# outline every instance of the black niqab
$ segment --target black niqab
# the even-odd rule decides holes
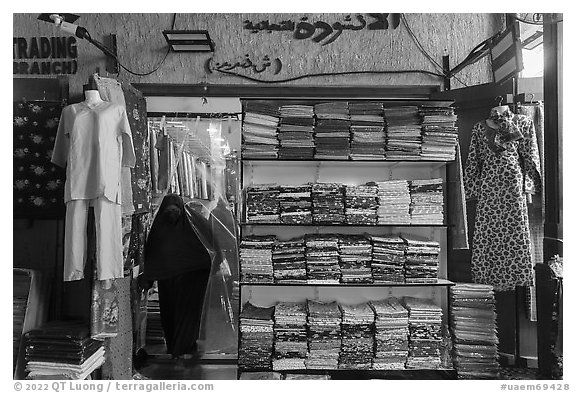
[[[169,194],[164,197],[147,239],[145,249],[145,255],[144,278],[148,280],[160,280],[174,277],[183,273],[196,270],[210,269],[211,264],[208,252],[196,234],[185,212],[184,202],[181,197],[175,194]],[[179,217],[170,217],[170,211],[169,206],[177,206],[180,210]]]

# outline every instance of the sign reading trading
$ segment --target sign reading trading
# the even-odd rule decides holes
[[[34,37],[29,39],[21,37],[13,37],[13,74],[26,75],[48,75],[75,74],[78,68],[77,59],[78,55],[75,37],[72,36],[68,37]]]

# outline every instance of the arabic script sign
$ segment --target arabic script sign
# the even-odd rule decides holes
[[[278,23],[273,23],[267,20],[255,23],[249,20],[244,21],[244,29],[249,30],[253,33],[280,31],[286,31],[293,32],[293,38],[300,40],[307,39],[313,37],[312,41],[318,43],[322,42],[322,46],[327,45],[333,42],[345,31],[359,31],[364,29],[371,30],[381,30],[396,29],[400,23],[400,14],[394,13],[368,13],[369,22],[362,14],[356,14],[356,22],[353,22],[352,17],[348,14],[344,19],[344,24],[338,21],[331,24],[324,21],[309,21],[309,17],[303,16],[298,23],[291,20],[285,20]]]
[[[246,70],[255,73],[261,73],[267,70],[273,71],[274,75],[276,75],[282,70],[282,63],[279,58],[271,60],[269,56],[267,55],[258,60],[252,60],[248,54],[247,54],[242,58],[231,61],[215,62],[213,58],[208,59],[205,64],[205,69],[207,73],[211,73],[214,71],[232,71],[236,69]]]

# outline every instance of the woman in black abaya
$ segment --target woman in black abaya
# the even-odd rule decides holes
[[[174,358],[178,358],[185,354],[197,355],[198,347],[196,342],[198,338],[205,294],[210,274],[211,258],[205,247],[196,234],[186,214],[182,198],[174,193],[164,197],[147,239],[145,247],[145,263],[141,281],[145,289],[149,289],[154,281],[158,281],[158,286],[161,320],[168,352]],[[192,212],[195,227],[202,233],[210,233],[208,221],[199,214]]]

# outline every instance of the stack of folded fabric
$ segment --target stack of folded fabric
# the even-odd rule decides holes
[[[437,241],[420,240],[403,236],[406,244],[405,283],[436,283],[438,278],[440,245]]]
[[[314,127],[314,114],[312,106],[304,105],[284,105],[279,108],[280,115],[281,117],[278,136],[280,140],[279,159],[300,159],[305,160],[314,158],[314,148],[315,146],[313,133]]]
[[[279,190],[280,218],[282,223],[293,224],[312,224],[312,206],[311,185],[302,185],[300,186],[280,186]]]
[[[350,157],[354,160],[376,160],[385,158],[385,146],[386,142],[385,123],[383,115],[383,103],[366,101],[349,102],[349,108],[351,124],[350,128],[351,132],[351,152]]]
[[[405,266],[406,258],[405,254],[406,246],[404,239],[396,235],[389,235],[387,236],[371,236],[371,240],[373,248],[372,263],[371,262],[373,281],[378,284],[393,283],[401,283],[405,282]]]
[[[314,110],[317,119],[316,122],[315,133],[316,149],[315,158],[322,159],[347,160],[350,154],[350,118],[347,102],[341,102],[336,101],[332,102],[316,104]]]
[[[422,129],[423,133],[422,150],[422,159],[426,159],[446,161],[455,160],[456,146],[458,142],[458,129],[456,126],[457,117],[454,112],[454,108],[450,107],[439,107],[423,106],[419,108],[422,119]]]
[[[275,283],[306,283],[307,278],[306,271],[306,249],[304,239],[302,237],[284,241],[277,239],[274,246],[272,258],[274,274]]]
[[[454,342],[453,352],[456,371],[459,379],[497,379],[499,375],[499,368],[498,341],[496,323],[495,300],[492,286],[480,284],[457,284],[450,289],[451,297],[451,329]]]
[[[240,370],[259,369],[272,370],[272,358],[274,339],[273,321],[274,307],[265,308],[256,306],[249,302],[244,305],[239,317],[240,335],[240,344],[238,354],[238,366]]]
[[[242,238],[239,249],[240,261],[241,282],[246,283],[273,283],[274,279],[272,257],[273,246],[276,239],[274,236],[268,235],[261,236],[253,235]]]
[[[375,182],[378,188],[378,207],[377,211],[378,219],[378,224],[385,225],[394,224],[403,225],[410,224],[410,205],[411,201],[410,194],[409,185],[407,180],[390,180],[388,181],[381,181]]]
[[[336,302],[324,303],[312,300],[307,300],[308,320],[308,341],[309,351],[307,355],[306,364],[306,369],[337,369],[341,344],[341,324],[342,318],[340,309]]]
[[[265,223],[278,223],[280,216],[279,196],[280,192],[279,187],[275,184],[258,184],[246,188],[246,218],[248,222]]]
[[[71,379],[82,380],[87,378],[92,372],[100,367],[105,362],[103,341],[98,341],[91,338],[89,326],[78,322],[62,322],[58,321],[46,324],[40,328],[26,333],[25,337],[26,343],[27,379]]]
[[[350,225],[377,225],[378,221],[378,216],[377,212],[378,208],[378,187],[374,184],[365,184],[367,185],[349,186],[345,186],[345,202],[346,222]]]
[[[442,332],[442,309],[430,300],[410,297],[405,297],[404,303],[409,312],[409,355],[406,368],[413,369],[435,369],[440,368],[441,364]]]
[[[308,282],[312,284],[317,283],[326,283],[335,284],[339,283],[341,274],[339,265],[338,238],[336,235],[322,234],[305,234],[306,252],[306,262]]]
[[[440,225],[444,224],[444,208],[443,181],[440,177],[436,179],[414,180],[410,182],[411,205],[410,206],[411,224]]]
[[[242,153],[243,158],[248,159],[274,159],[278,157],[278,146],[277,129],[279,121],[278,113],[278,109],[269,103],[260,101],[245,101],[244,106],[243,133]]]
[[[364,303],[356,305],[340,305],[342,312],[342,343],[339,362],[339,369],[371,369],[374,355],[374,327],[375,315],[373,310],[368,303]]]
[[[302,374],[286,373],[285,378],[285,380],[331,380],[331,376],[327,374],[318,375],[310,374]]]
[[[314,183],[312,186],[312,210],[313,222],[317,224],[344,224],[346,219],[345,213],[344,196],[344,185],[337,183]]]
[[[341,279],[341,283],[372,283],[371,260],[372,262],[372,245],[370,241],[367,237],[360,235],[341,235],[339,239],[340,269],[342,274]]]
[[[157,288],[154,287],[148,291],[148,295],[146,319],[146,345],[165,345],[164,333],[161,322],[159,297]]]
[[[408,322],[408,311],[402,305],[397,298],[390,298],[380,301],[372,301],[370,304],[374,311],[376,316],[375,325],[375,355],[372,369],[381,370],[404,369],[407,360],[409,345],[408,339],[409,333]]]
[[[239,380],[281,380],[283,375],[277,372],[267,371],[263,371],[261,372],[242,372],[240,375]]]
[[[307,336],[307,312],[305,303],[297,303],[281,302],[276,304],[274,315],[274,347],[273,370],[290,370],[305,369],[305,359],[308,351]]]
[[[422,140],[421,133],[421,121],[418,108],[417,106],[395,106],[393,107],[384,107],[385,118],[387,125],[387,133],[386,158],[394,160],[420,160]]]

